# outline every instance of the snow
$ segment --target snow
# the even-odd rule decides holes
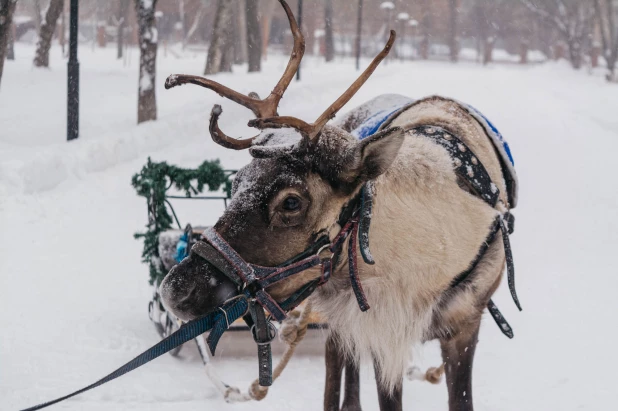
[[[278,156],[290,153],[297,149],[303,137],[299,131],[293,128],[286,127],[284,128],[268,128],[260,131],[260,133],[252,143],[251,152],[254,153],[259,152],[263,156]]]
[[[139,53],[130,48],[126,66],[114,58],[115,49],[81,49],[81,132],[79,141],[65,143],[66,65],[57,46],[52,51],[49,71],[31,68],[34,47],[19,43],[16,48],[17,62],[7,61],[0,91],[0,278],[0,409],[16,410],[63,395],[99,378],[159,341],[146,312],[150,296],[147,267],[140,263],[142,244],[131,237],[146,224],[145,200],[136,196],[130,184],[131,175],[139,170],[147,158],[192,167],[207,159],[220,158],[225,168],[238,168],[249,161],[249,153],[223,149],[211,141],[207,132],[208,114],[213,104],[225,105],[220,127],[233,136],[253,135],[255,130],[245,127],[251,112],[201,88],[187,86],[165,92],[162,80],[156,84],[160,120],[136,126]],[[518,313],[503,283],[493,299],[515,330],[515,339],[507,340],[487,313],[483,320],[474,371],[474,401],[477,410],[609,410],[614,401],[615,353],[618,278],[614,256],[618,242],[618,183],[615,176],[615,153],[618,149],[617,89],[603,80],[604,70],[573,72],[565,62],[535,66],[459,64],[391,61],[378,69],[345,109],[349,109],[381,93],[397,93],[416,98],[432,94],[445,94],[474,105],[496,124],[508,140],[518,160],[520,194],[515,235],[511,237],[517,272],[518,291],[525,311]],[[320,410],[324,383],[324,359],[312,356],[296,356],[263,402],[227,405],[207,378],[195,347],[190,345],[176,358],[167,355],[118,380],[54,407],[59,410]],[[347,88],[358,74],[351,59],[328,64],[308,58],[303,64],[303,82],[292,82],[278,112],[312,121]],[[287,57],[270,54],[262,73],[246,75],[246,67],[235,67],[235,73],[217,75],[215,79],[244,93],[254,91],[266,96],[285,67]],[[258,373],[255,358],[238,358],[223,343],[214,363],[223,380],[245,389]],[[403,381],[405,409],[447,410],[445,384]],[[159,53],[157,79],[175,72],[202,73],[205,55],[186,53],[177,58]],[[177,205],[181,221],[204,225],[215,223],[224,206],[217,201]],[[361,392],[364,410],[378,409],[372,369],[362,367]],[[418,368],[440,365],[438,345],[434,342],[415,350]]]
[[[144,69],[142,72],[139,84],[140,89],[140,93],[143,93],[152,89],[154,85],[153,80],[148,72]]]

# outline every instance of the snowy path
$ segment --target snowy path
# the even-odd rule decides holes
[[[124,68],[106,52],[84,53],[82,141],[64,145],[64,63],[56,60],[50,72],[32,71],[25,48],[19,61],[6,66],[0,98],[0,331],[0,410],[14,410],[62,395],[97,379],[158,341],[145,309],[150,296],[146,267],[139,263],[141,244],[131,237],[145,224],[145,205],[130,186],[130,176],[141,168],[147,156],[177,164],[194,165],[205,159],[220,158],[227,168],[239,167],[249,159],[246,153],[232,153],[215,146],[207,137],[206,120],[211,106],[221,98],[198,88],[163,91],[163,77],[173,71],[200,73],[204,59],[201,55],[189,60],[161,59],[158,78],[159,122],[134,127],[136,68]],[[486,316],[482,327],[474,377],[477,410],[603,410],[613,403],[615,350],[618,277],[614,256],[618,242],[618,182],[613,176],[618,139],[618,90],[600,80],[555,64],[535,68],[458,66],[437,63],[391,64],[380,68],[348,108],[381,92],[397,92],[415,97],[431,94],[449,95],[473,104],[494,121],[512,144],[521,185],[516,232],[513,239],[519,293],[525,312],[517,313],[504,286],[494,299],[514,328],[517,337],[509,342]],[[324,368],[322,357],[296,357],[263,403],[226,405],[209,384],[193,346],[176,359],[166,356],[123,378],[54,408],[69,410],[320,410]],[[329,66],[309,59],[303,71],[303,83],[293,83],[279,111],[313,120],[356,76],[349,63]],[[446,387],[405,382],[404,401],[409,409],[446,410]],[[253,90],[266,94],[286,62],[275,55],[267,63],[265,73],[251,76],[225,75],[216,79],[246,92]],[[223,349],[217,364],[224,379],[244,387],[255,377],[254,359],[236,359]],[[220,126],[233,136],[248,135],[249,112],[226,102]],[[366,411],[378,408],[375,387],[370,367],[363,367],[362,398]],[[213,222],[221,211],[219,203],[184,210],[192,221]],[[434,366],[440,360],[434,343],[419,352],[421,363]],[[60,102],[41,109],[50,100]]]

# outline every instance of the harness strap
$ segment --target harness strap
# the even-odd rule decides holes
[[[236,270],[224,257],[222,253],[220,252],[210,244],[204,241],[197,241],[190,250],[215,266],[220,271],[223,273],[239,287],[243,285],[243,281],[241,277],[237,275]]]
[[[255,294],[255,298],[258,303],[272,315],[275,320],[279,321],[283,321],[287,316],[286,312],[282,309],[276,301],[265,291],[262,289]]]
[[[361,254],[365,263],[371,265],[376,264],[371,254],[369,246],[369,230],[372,216],[373,194],[373,184],[367,183],[362,190],[360,215],[358,232],[359,239],[359,243]]]
[[[488,310],[504,335],[511,339],[515,336],[514,335],[512,328],[503,316],[491,298],[487,305]]]
[[[357,263],[357,254],[356,247],[357,243],[358,221],[353,226],[350,235],[350,239],[348,245],[348,261],[350,278],[351,284],[361,311],[365,312],[370,308],[359,277]]]
[[[22,410],[23,411],[34,411],[42,409],[80,394],[102,385],[138,368],[160,356],[193,339],[211,329],[216,325],[220,323],[226,324],[227,321],[234,321],[244,315],[248,311],[249,302],[245,295],[241,295],[230,300],[221,306],[227,314],[227,320],[222,311],[217,310],[197,319],[188,322],[182,326],[175,332],[121,367],[94,383],[65,396]]]
[[[254,339],[257,345],[258,363],[258,377],[259,385],[264,386],[272,386],[272,355],[270,342],[276,337],[276,330],[266,318],[263,308],[252,302],[250,304],[250,313],[254,323],[254,327],[251,327]]]
[[[521,306],[516,292],[514,274],[515,276],[513,258],[510,243],[509,236],[509,232],[507,227],[503,218],[500,218],[499,222],[502,234],[504,246],[506,261],[508,284],[511,295],[515,304],[520,311],[523,311]]]
[[[269,268],[254,266],[256,273],[259,277],[258,281],[262,287],[266,288],[283,280],[293,275],[301,272],[318,265],[321,263],[319,256],[313,255],[297,262],[296,263],[286,267],[276,268]]]
[[[206,241],[213,247],[224,257],[234,270],[236,273],[244,282],[249,283],[256,279],[253,268],[247,263],[244,260],[221,236],[217,233],[213,227],[209,227],[203,234]]]

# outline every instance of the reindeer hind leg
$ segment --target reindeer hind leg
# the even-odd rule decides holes
[[[480,316],[475,326],[465,329],[454,336],[441,339],[441,343],[442,355],[445,366],[446,381],[448,390],[449,402],[449,411],[473,411],[472,390],[472,369],[474,356],[477,343],[480,323]]]

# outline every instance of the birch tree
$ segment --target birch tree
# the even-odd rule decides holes
[[[206,11],[206,8],[208,4],[208,0],[201,0],[199,8],[194,17],[191,25],[187,31],[186,29],[182,43],[183,51],[197,30],[201,22]]]
[[[64,0],[50,0],[49,4],[45,12],[45,16],[40,25],[39,33],[39,37],[37,42],[36,51],[33,63],[35,67],[49,67],[49,55],[53,36],[56,29],[56,24],[58,19],[64,8]]]
[[[138,124],[143,122],[157,119],[157,110],[155,90],[156,74],[156,65],[158,33],[156,26],[156,20],[155,13],[157,0],[135,0],[136,13],[138,26],[140,53],[139,83],[138,94]]]
[[[41,9],[40,0],[31,0],[32,14],[33,12],[34,18],[35,27],[37,34],[40,30],[41,20],[41,13],[42,15]]]
[[[233,10],[234,1],[225,0],[218,0],[214,23],[214,27],[208,52],[206,66],[204,72],[205,75],[211,75],[220,72],[225,66],[225,54],[231,46],[229,39],[230,30],[232,26]]]
[[[0,81],[1,81],[9,37],[11,34],[12,21],[16,5],[16,0],[0,0]]]

